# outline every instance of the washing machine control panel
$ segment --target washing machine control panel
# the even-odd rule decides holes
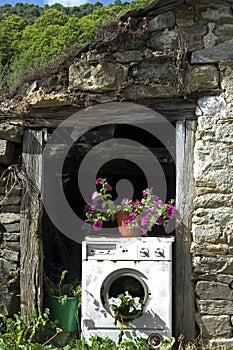
[[[124,260],[171,260],[172,253],[171,248],[172,245],[158,240],[155,241],[150,238],[138,238],[133,240],[124,239],[114,240],[116,241],[99,240],[98,242],[94,241],[85,242],[83,254],[83,258],[85,259]]]

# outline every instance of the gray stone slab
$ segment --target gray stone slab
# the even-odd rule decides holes
[[[20,230],[20,223],[14,223],[12,224],[6,224],[4,225],[5,229],[8,233],[15,232],[19,232]]]
[[[229,62],[233,61],[233,40],[231,40],[224,43],[217,45],[212,48],[204,49],[192,52],[191,61],[192,64],[197,63],[210,63],[225,62]]]
[[[226,337],[230,337],[231,335],[231,330],[230,317],[226,315],[223,315],[219,316],[203,316],[201,321],[200,323],[200,327],[202,331],[204,337],[213,337],[211,336],[217,337],[221,337],[225,336]]]
[[[161,14],[158,15],[149,21],[148,26],[149,31],[161,30],[167,28],[172,28],[175,24],[175,17],[172,11],[168,11],[168,12]]]
[[[196,286],[196,292],[200,299],[209,299],[214,300],[218,299],[229,300],[233,300],[233,293],[228,284],[224,283],[214,282],[203,281],[199,281]]]

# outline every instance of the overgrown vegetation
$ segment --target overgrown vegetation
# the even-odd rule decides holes
[[[54,61],[59,62],[59,57],[70,57],[69,53],[74,52],[73,47],[77,50],[95,39],[101,28],[106,27],[109,22],[116,22],[126,11],[137,8],[143,7],[151,2],[151,0],[136,0],[129,3],[116,0],[114,4],[104,6],[99,2],[72,7],[65,7],[59,4],[55,4],[50,7],[46,4],[43,8],[33,5],[18,3],[14,6],[8,5],[0,6],[0,90],[2,96],[8,93],[12,95],[19,84],[25,81],[25,72],[32,72],[32,66],[38,71],[43,71],[46,66],[54,65]]]
[[[58,350],[62,348],[64,350],[142,350],[148,350],[147,340],[145,338],[135,337],[133,340],[125,339],[118,344],[108,337],[102,338],[97,335],[93,336],[87,341],[78,337],[78,334],[72,334],[71,333],[67,341],[67,335],[59,328],[58,328],[56,323],[49,320],[49,310],[45,309],[44,313],[41,315],[32,314],[30,321],[30,325],[26,324],[23,317],[16,313],[13,317],[10,317],[0,313],[0,349],[3,350]],[[179,350],[225,350],[224,346],[206,344],[202,343],[202,339],[201,336],[196,339],[194,343],[186,342],[183,336],[178,339],[176,348]],[[164,339],[163,344],[163,349],[171,349],[174,342],[174,338],[169,339]]]
[[[31,324],[27,325],[23,318],[20,315],[16,314],[12,317],[5,316],[4,314],[0,314],[0,350],[14,350],[18,349],[33,350],[47,349],[46,344],[48,340],[53,338],[60,331],[56,329],[56,325],[49,320],[49,311],[50,310],[46,309],[43,314],[38,316],[35,314],[31,315]],[[49,339],[45,338],[49,337]]]

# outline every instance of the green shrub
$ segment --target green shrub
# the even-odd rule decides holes
[[[43,314],[38,316],[34,313],[32,314],[30,320],[32,322],[28,325],[25,321],[23,317],[15,313],[13,317],[9,317],[3,314],[0,314],[0,349],[3,350],[19,350],[17,349],[28,350],[53,349],[50,347],[39,344],[40,341],[44,343],[44,337],[47,336],[51,337],[51,333],[48,335],[48,330],[54,334],[59,333],[55,329],[56,325],[49,320],[49,311],[50,310],[46,309]]]

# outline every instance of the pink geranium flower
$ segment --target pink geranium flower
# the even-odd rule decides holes
[[[173,217],[174,214],[176,209],[175,206],[169,205],[166,210],[166,215],[168,219],[169,217],[169,219]]]
[[[93,223],[92,227],[93,226],[94,231],[98,231],[102,229],[102,222],[101,222],[98,220],[97,220]]]
[[[100,184],[103,179],[102,178],[98,178],[96,181],[96,184]]]

